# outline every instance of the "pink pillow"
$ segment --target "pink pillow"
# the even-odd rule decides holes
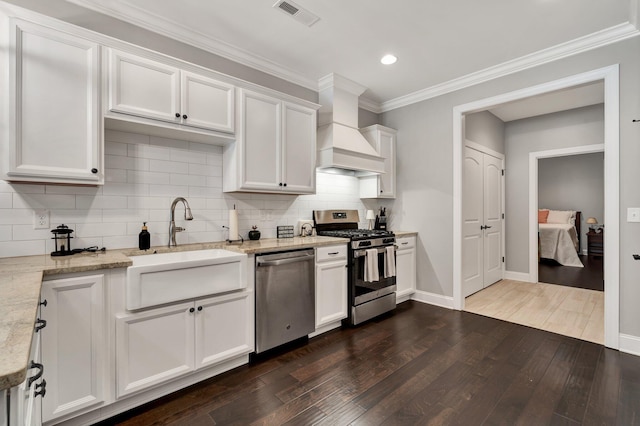
[[[547,223],[547,219],[549,215],[549,210],[539,210],[538,213],[538,223]]]

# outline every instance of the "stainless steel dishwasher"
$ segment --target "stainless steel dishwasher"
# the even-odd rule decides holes
[[[260,353],[280,345],[308,335],[315,330],[315,257],[313,249],[301,250],[275,253],[256,256],[256,353]]]

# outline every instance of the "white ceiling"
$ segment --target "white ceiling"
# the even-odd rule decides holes
[[[492,73],[504,73],[571,52],[575,53],[638,31],[629,23],[633,0],[404,0],[400,1],[366,0],[292,0],[321,18],[310,28],[272,7],[276,0],[242,0],[238,1],[204,0],[159,1],[155,0],[67,0],[191,44],[315,90],[319,79],[330,73],[337,73],[367,87],[364,97],[374,105],[384,105],[412,96],[421,91],[437,89],[466,78],[491,78]],[[390,66],[380,65],[379,58],[390,51],[398,57],[398,62]]]

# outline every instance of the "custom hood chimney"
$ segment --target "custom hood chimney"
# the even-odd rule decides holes
[[[358,98],[367,89],[362,86],[337,74],[330,74],[320,80],[319,89],[319,102],[322,106],[319,111],[317,142],[318,149],[317,162],[317,167],[321,169],[335,168],[355,171],[357,175],[367,175],[384,173],[384,158],[379,156],[375,149],[362,135],[358,129]]]

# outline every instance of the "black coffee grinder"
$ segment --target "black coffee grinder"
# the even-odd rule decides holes
[[[378,230],[387,230],[387,224],[386,207],[382,207],[379,211],[379,215],[376,216],[375,225],[375,229]]]
[[[73,238],[71,235],[74,231],[67,226],[63,224],[50,231],[55,235],[51,238],[54,239],[55,245],[55,251],[51,252],[51,256],[65,256],[74,254],[73,250],[71,250],[70,243],[70,239]]]

